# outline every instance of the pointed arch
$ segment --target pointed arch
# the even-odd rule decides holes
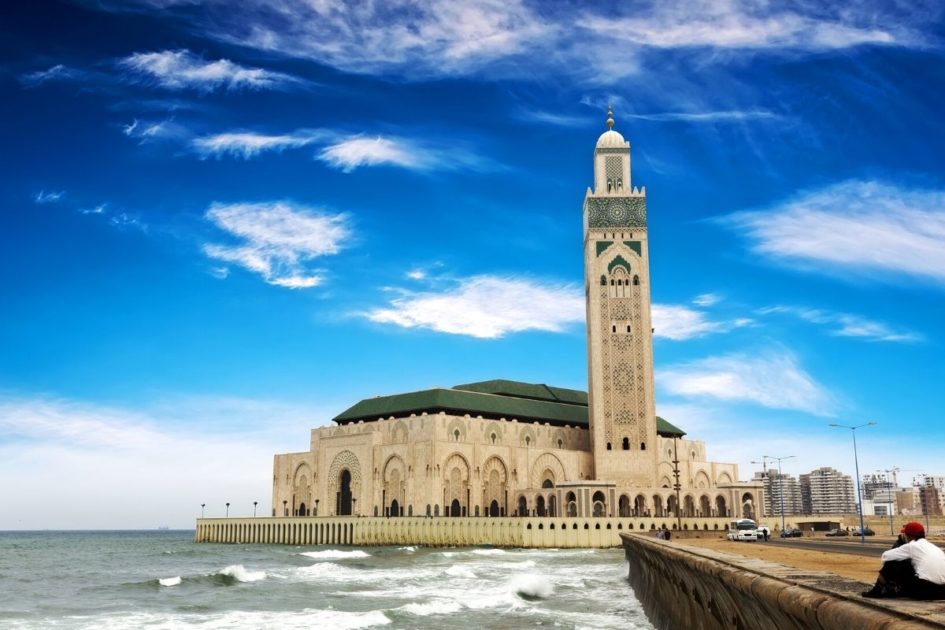
[[[568,480],[565,474],[565,469],[558,457],[548,451],[540,455],[532,464],[529,483],[531,488],[542,488],[545,480],[550,478],[553,484],[557,484]]]

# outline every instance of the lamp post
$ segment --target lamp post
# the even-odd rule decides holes
[[[673,438],[674,458],[673,463],[674,467],[673,472],[675,480],[674,485],[676,500],[676,509],[677,531],[682,531],[680,508],[680,492],[681,488],[677,444],[677,435],[674,433]]]
[[[257,511],[257,507],[258,501],[253,501],[254,509],[253,517],[256,518]]]
[[[205,503],[202,503],[201,506],[201,518],[203,519],[204,517]]]
[[[781,531],[783,532],[785,528],[784,500],[783,493],[783,476],[781,468],[781,462],[783,460],[795,457],[794,455],[790,456],[779,457],[765,456],[768,459],[778,462],[779,481],[780,508],[781,522]]]
[[[828,426],[839,428],[845,428],[850,429],[853,437],[853,441],[857,487],[857,494],[858,508],[860,516],[860,522],[861,544],[865,544],[865,528],[862,502],[860,484],[860,477],[858,469],[858,460],[856,438],[856,430],[868,426],[873,426],[878,423],[871,421],[866,423],[854,426],[832,423]]]
[[[930,510],[929,499],[929,494],[920,487],[920,496],[922,511],[925,517],[925,527],[927,533],[929,530],[929,514]],[[928,487],[927,476],[925,473],[920,473],[923,478],[923,482],[926,488]],[[915,486],[915,478],[912,479]]]
[[[230,504],[228,501],[226,504],[226,516],[228,519],[228,512]]]

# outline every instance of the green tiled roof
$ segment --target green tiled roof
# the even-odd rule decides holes
[[[457,415],[482,416],[486,418],[501,418],[545,422],[556,425],[588,426],[587,394],[583,391],[507,380],[492,380],[455,386],[451,389],[437,388],[401,394],[364,399],[335,417],[333,421],[340,424],[362,421],[374,421],[380,418],[401,417],[413,414],[444,412]],[[684,436],[685,432],[657,416],[657,433],[665,437]]]

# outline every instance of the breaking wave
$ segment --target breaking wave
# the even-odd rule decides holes
[[[313,552],[302,552],[300,555],[319,560],[345,559],[358,558],[369,558],[370,554],[361,550],[353,550],[349,551],[341,550],[325,550]]]
[[[404,605],[399,609],[416,616],[427,616],[452,614],[460,611],[463,607],[459,602],[448,600],[433,600],[433,601],[422,603],[417,602]]]
[[[172,586],[176,586],[181,585],[182,579],[179,575],[174,577],[164,578],[158,578],[158,583],[162,586],[168,587]]]
[[[473,578],[477,577],[475,573],[470,569],[464,566],[460,565],[453,565],[446,570],[445,573],[450,576],[454,577]]]
[[[266,571],[252,571],[248,570],[242,565],[230,565],[215,574],[223,579],[224,583],[241,582],[253,582],[262,580],[266,578]]]
[[[509,585],[510,590],[515,594],[524,599],[529,600],[546,599],[554,594],[554,589],[553,584],[544,576],[535,574],[522,574],[513,577]]]

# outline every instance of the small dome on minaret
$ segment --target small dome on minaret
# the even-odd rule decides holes
[[[608,110],[608,117],[606,122],[608,130],[601,135],[597,141],[596,148],[628,148],[629,144],[619,132],[613,130],[614,122],[612,109],[609,105]]]

